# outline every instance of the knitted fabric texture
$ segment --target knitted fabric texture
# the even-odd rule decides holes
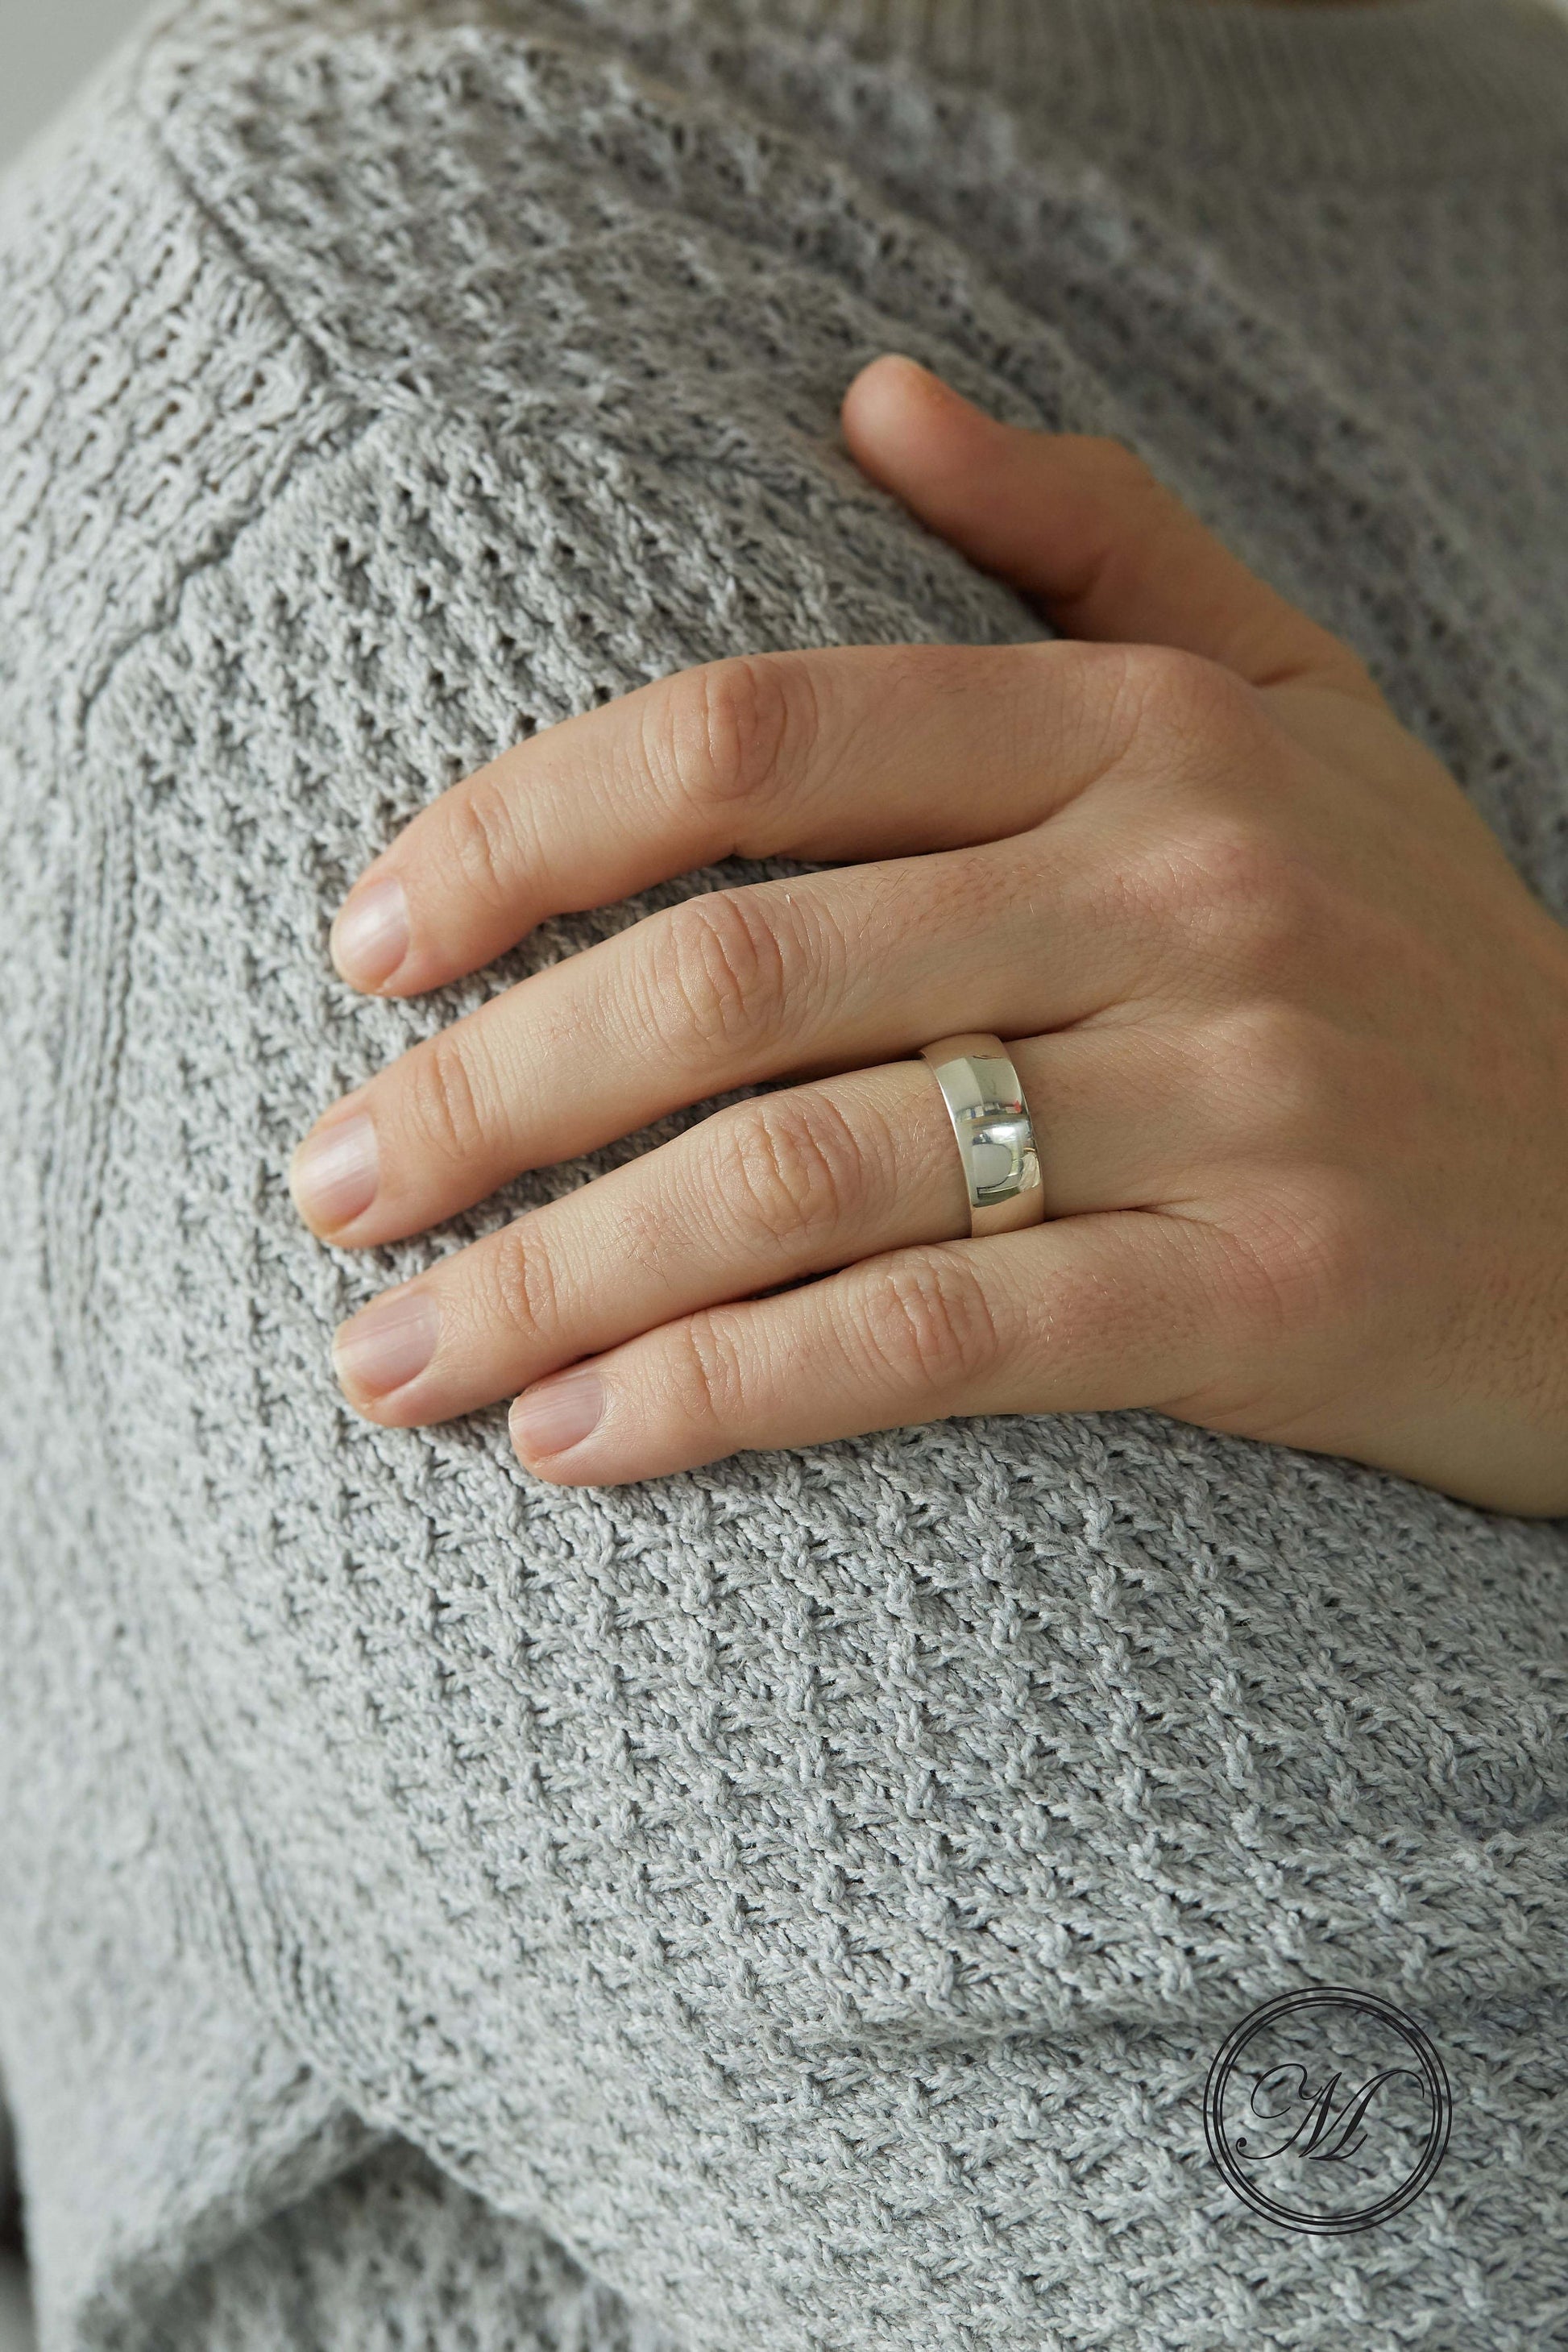
[[[47,2352],[1089,2352],[1198,2347],[1522,2352],[1568,2339],[1567,1527],[1495,1517],[1373,1471],[1138,1415],[954,1420],[602,1491],[549,1487],[517,1464],[501,1405],[425,1430],[367,1425],[331,1379],[332,1328],[384,1288],[706,1115],[702,1105],[394,1246],[345,1254],[311,1238],[287,1194],[289,1154],[330,1102],[517,979],[699,889],[800,866],[733,863],[540,929],[485,973],[410,1003],[360,999],[331,970],[326,928],[356,874],[436,793],[517,739],[671,670],[739,650],[857,642],[1027,642],[1040,619],[870,486],[841,447],[837,406],[862,363],[900,348],[1013,421],[1121,435],[1255,567],[1358,647],[1405,721],[1448,761],[1544,900],[1568,914],[1568,27],[1526,8],[1445,0],[1314,12],[1125,0],[197,0],[164,9],[7,182],[0,211],[0,2059],[16,2122]],[[1313,1982],[1364,1987],[1420,2018],[1455,2085],[1449,2155],[1397,2222],[1336,2239],[1273,2229],[1237,2200],[1205,2153],[1201,2095],[1211,2057],[1253,2003]]]

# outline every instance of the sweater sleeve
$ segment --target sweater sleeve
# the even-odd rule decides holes
[[[437,1232],[363,1255],[321,1248],[294,1217],[284,1178],[290,1149],[328,1101],[500,987],[715,874],[542,929],[488,972],[410,1005],[355,999],[331,973],[325,929],[351,879],[431,793],[531,728],[721,652],[801,643],[1031,637],[1038,622],[867,485],[836,444],[837,401],[866,359],[903,347],[1019,420],[1103,429],[1117,401],[1066,334],[813,146],[562,36],[459,24],[153,50],[137,90],[172,218],[160,314],[117,351],[133,385],[186,335],[229,389],[183,436],[153,399],[160,466],[125,442],[79,694],[45,698],[35,932],[55,944],[41,1012],[14,972],[8,1012],[40,1083],[18,1223],[58,1339],[49,1377],[7,1379],[15,1438],[67,1415],[83,1447],[80,1505],[110,1542],[75,1619],[134,1678],[182,1835],[163,1832],[179,1916],[281,2041],[370,2132],[406,2139],[499,2214],[531,2217],[698,2352],[987,2352],[1096,2341],[1255,2343],[1314,2312],[1321,2284],[1306,2242],[1281,2247],[1265,2282],[1206,2166],[1200,2094],[1211,2055],[1250,2001],[1321,1973],[1415,1992],[1478,2074],[1493,2066],[1510,2015],[1544,2020],[1563,1961],[1561,1691],[1543,1628],[1568,1622],[1561,1533],[1493,1521],[1387,1479],[1134,1416],[951,1422],[606,1491],[546,1488],[512,1457],[501,1406],[430,1430],[383,1431],[355,1418],[330,1377],[331,1329],[375,1292],[678,1125],[519,1181]],[[1354,2271],[1366,2308],[1441,2315],[1488,2248],[1537,2243],[1519,2188],[1493,2174],[1485,2223],[1447,2217]],[[51,444],[55,493],[95,512],[88,456]],[[1561,2102],[1522,2087],[1508,2128],[1544,2149]],[[1491,2263],[1524,2310],[1537,2275]]]

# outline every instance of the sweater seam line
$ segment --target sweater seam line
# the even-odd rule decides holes
[[[214,543],[174,571],[156,608],[110,646],[74,699],[73,731],[83,736],[96,709],[124,665],[143,644],[167,627],[191,582],[227,561],[237,541],[284,489],[312,464],[335,460],[353,449],[382,422],[382,413],[355,392],[313,335],[298,320],[264,268],[254,261],[170,148],[155,118],[145,109],[139,79],[132,91],[136,112],[156,158],[222,247],[232,267],[266,297],[299,348],[309,357],[313,379],[296,413],[303,415],[313,402],[330,416],[334,400],[342,402],[342,415],[320,441],[303,442],[289,453],[279,472],[253,492]]]

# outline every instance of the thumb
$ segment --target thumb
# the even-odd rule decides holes
[[[866,472],[982,568],[1006,578],[1043,604],[1056,627],[1075,637],[1168,646],[1206,656],[1261,687],[1309,680],[1382,701],[1364,667],[1343,642],[1310,619],[1234,556],[1126,445],[1110,438],[1032,431],[995,421],[910,358],[889,353],[857,375],[843,403],[842,422],[850,453]]]

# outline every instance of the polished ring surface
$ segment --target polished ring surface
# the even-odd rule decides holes
[[[962,1156],[969,1194],[972,1234],[977,1236],[1014,1230],[1045,1219],[1044,1193],[1032,1121],[1016,1067],[1001,1039],[991,1033],[966,1033],[944,1038],[922,1049],[921,1057],[930,1063],[943,1095]]]

